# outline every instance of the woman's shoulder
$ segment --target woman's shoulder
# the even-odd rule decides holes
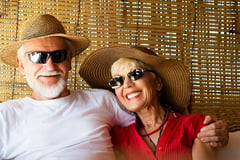
[[[112,132],[114,132],[114,134],[123,135],[124,134],[128,134],[134,131],[135,129],[135,123],[132,124],[128,126],[123,127],[119,126],[117,126],[113,127]]]
[[[173,117],[177,120],[178,119],[184,122],[186,121],[193,122],[198,121],[202,121],[205,117],[205,115],[201,114],[192,114],[184,115],[180,113],[172,113],[176,115],[175,117],[173,114]]]
[[[115,141],[122,142],[124,141],[132,135],[135,131],[135,123],[134,123],[130,125],[125,127],[117,126],[113,127],[113,128],[110,133],[111,133],[112,139]]]
[[[198,131],[204,126],[203,122],[205,118],[205,115],[199,114],[192,114],[184,115],[180,113],[173,113],[170,119],[172,123],[171,124],[175,126],[179,126],[177,127],[180,128],[184,130],[186,130],[186,129],[190,131],[192,130],[196,130]]]

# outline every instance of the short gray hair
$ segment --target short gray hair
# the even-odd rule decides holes
[[[17,54],[19,58],[23,61],[24,59],[26,48],[23,43],[20,48],[17,50]]]

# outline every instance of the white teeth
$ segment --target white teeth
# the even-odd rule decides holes
[[[141,93],[139,92],[135,92],[135,93],[127,95],[127,98],[130,99],[134,97],[139,95]]]

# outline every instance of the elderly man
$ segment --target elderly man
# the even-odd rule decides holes
[[[71,71],[71,59],[88,47],[90,41],[86,38],[67,35],[61,23],[54,17],[50,15],[40,15],[30,19],[24,24],[21,36],[21,40],[10,44],[0,50],[0,58],[3,63],[15,66],[19,66],[21,73],[25,75],[29,86],[33,89],[32,96],[19,99],[7,101],[0,104],[0,159],[35,160],[45,159],[50,160],[60,159],[69,160],[85,159],[94,160],[103,159],[101,160],[115,159],[113,151],[109,132],[112,127],[116,125],[126,126],[132,123],[135,118],[124,111],[120,109],[118,102],[113,94],[105,90],[95,89],[72,91],[68,90],[67,85],[68,71]],[[212,142],[215,146],[220,147],[226,145],[228,140],[227,127],[223,121],[217,121],[205,127],[206,131],[202,133],[206,142]],[[214,120],[212,117],[208,117],[207,124]]]

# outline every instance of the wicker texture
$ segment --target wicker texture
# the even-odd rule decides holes
[[[62,23],[68,34],[88,37],[91,41],[90,47],[81,55],[73,59],[72,70],[70,73],[68,87],[71,89],[85,89],[89,87],[81,78],[78,73],[81,64],[86,55],[101,47],[106,47],[118,45],[143,45],[168,58],[175,58],[183,62],[188,68],[190,73],[192,85],[192,104],[196,106],[205,106],[240,107],[240,65],[239,61],[240,49],[240,23],[239,19],[240,7],[240,0],[213,1],[201,0],[174,1],[162,0],[155,1],[143,0],[80,0],[73,0],[63,1],[49,0],[45,1],[39,0],[2,0],[0,3],[0,47],[20,39],[20,30],[25,20],[32,16],[46,13],[54,15]],[[0,63],[0,101],[4,101],[24,97],[30,94],[31,90],[26,85],[24,77],[19,73],[18,69],[13,68]]]
[[[231,108],[229,107],[192,107],[192,113],[199,113],[207,115],[214,115],[219,119],[226,121],[228,124],[229,132],[240,131],[240,107]]]

